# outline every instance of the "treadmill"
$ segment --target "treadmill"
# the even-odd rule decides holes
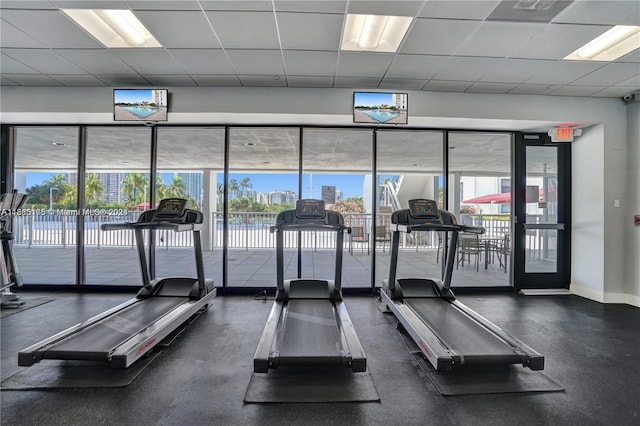
[[[169,198],[161,201],[156,209],[144,211],[136,222],[126,223],[102,224],[101,229],[105,231],[134,230],[139,256],[143,286],[135,298],[39,342],[19,352],[17,365],[30,366],[44,359],[95,361],[107,363],[114,368],[127,368],[193,317],[205,311],[216,292],[212,280],[205,279],[200,234],[203,221],[203,213],[186,208],[187,200],[179,198]],[[192,232],[197,272],[197,278],[164,278],[151,280],[145,250],[144,235],[145,231],[170,230],[177,232]]]
[[[380,294],[382,300],[417,344],[425,358],[439,371],[449,371],[464,365],[497,365],[520,364],[533,370],[544,370],[544,356],[509,334],[456,299],[450,287],[454,264],[459,232],[484,233],[484,228],[457,224],[455,216],[449,212],[439,210],[436,201],[424,199],[409,200],[409,209],[395,211],[392,215],[392,242],[389,278],[384,281]],[[451,233],[450,246],[447,252],[444,281],[425,278],[396,278],[400,234],[413,231],[442,231]]]
[[[341,213],[325,210],[325,204],[323,200],[304,199],[296,201],[296,209],[279,212],[271,232],[276,234],[277,290],[275,300],[254,356],[254,373],[268,373],[268,369],[283,366],[307,366],[330,365],[350,367],[354,373],[366,371],[366,357],[342,299],[341,282],[343,243],[343,232],[350,233],[350,228],[346,227]],[[284,234],[288,231],[336,232],[336,249],[335,276],[333,281],[307,278],[284,280]]]

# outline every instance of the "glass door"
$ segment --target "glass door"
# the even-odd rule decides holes
[[[514,265],[514,282],[516,289],[568,288],[570,279],[570,144],[552,144],[546,135],[518,134],[516,141],[516,161],[517,167],[515,193],[515,202]]]

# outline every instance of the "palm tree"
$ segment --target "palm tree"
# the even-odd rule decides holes
[[[167,186],[160,175],[156,175],[156,201],[163,200],[161,199],[169,198],[168,192],[168,188]]]
[[[104,186],[102,181],[97,174],[91,173],[86,176],[85,183],[85,192],[84,190],[86,204],[95,204],[103,200],[102,196],[104,191]]]
[[[253,188],[253,184],[250,182],[250,178],[248,177],[244,177],[239,184],[242,193],[242,197],[246,196],[245,195],[245,189],[248,188]]]
[[[167,188],[167,195],[170,197],[182,198],[186,196],[186,186],[182,178],[178,175],[174,175],[171,184]]]
[[[123,191],[125,194],[125,202],[130,205],[137,205],[147,201],[143,200],[145,188],[147,188],[149,182],[147,174],[139,173],[133,173],[127,174],[121,182]]]
[[[237,192],[240,190],[240,186],[237,180],[237,179],[234,178],[229,180],[229,184],[228,189],[230,195],[232,192],[234,190],[237,196]],[[228,197],[231,198],[233,197]]]

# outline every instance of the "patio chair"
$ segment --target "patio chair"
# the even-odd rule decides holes
[[[365,231],[364,226],[356,226],[351,228],[351,234],[349,234],[349,251],[352,256],[353,254],[353,243],[360,243],[362,253],[365,250],[362,243],[366,243],[367,252],[368,256],[370,254],[369,237],[369,233]]]
[[[497,255],[501,268],[504,268],[506,274],[507,273],[508,261],[508,257],[511,253],[510,242],[510,236],[507,232],[504,236],[503,240],[499,242],[496,246],[495,250],[495,254]]]
[[[471,257],[475,257],[475,267],[476,271],[479,271],[479,259],[482,248],[481,249],[479,238],[477,234],[461,234],[459,238],[458,244],[458,248],[457,267],[461,264],[464,268],[465,258],[470,265],[471,262]]]
[[[382,243],[383,250],[383,254],[385,251],[386,245],[391,243],[391,235],[389,229],[386,225],[377,225],[376,228],[376,235],[375,239],[376,245],[377,247],[377,243]]]

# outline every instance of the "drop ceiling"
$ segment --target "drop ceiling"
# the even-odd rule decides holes
[[[235,1],[184,0],[174,1],[133,0],[57,1],[3,0],[0,5],[0,84],[7,86],[72,86],[76,87],[139,86],[185,87],[244,86],[377,89],[582,96],[589,97],[618,97],[640,90],[640,50],[635,51],[613,62],[565,61],[563,57],[615,25],[640,25],[640,1],[572,1],[548,22],[514,22],[489,19],[501,1],[332,1],[239,0]],[[107,49],[63,14],[61,8],[98,8],[131,9],[164,47],[150,49]],[[341,34],[347,13],[402,15],[416,18],[396,54],[339,51]]]

